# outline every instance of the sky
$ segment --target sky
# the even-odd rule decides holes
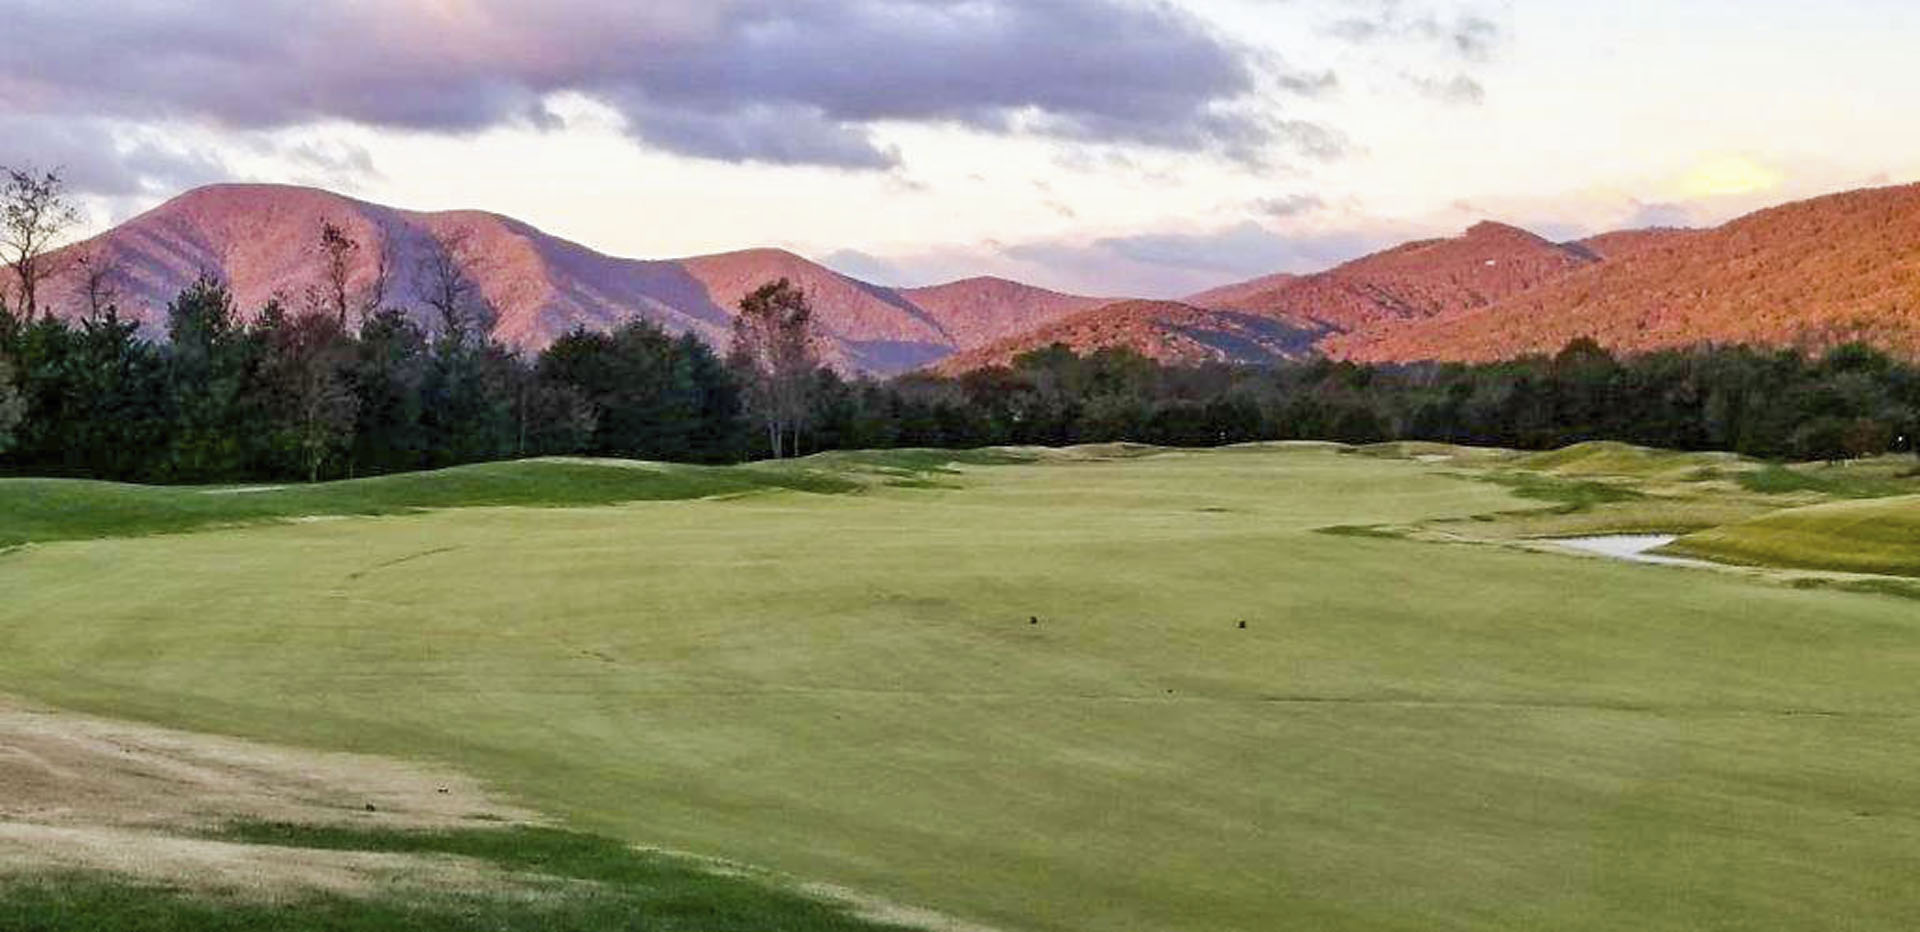
[[[13,39],[0,44],[0,164],[60,169],[81,199],[90,229],[102,229],[194,186],[226,180],[308,184],[403,208],[494,210],[613,255],[658,259],[759,246],[783,246],[882,285],[921,285],[988,273],[1087,294],[1171,297],[1276,271],[1312,271],[1409,238],[1453,234],[1484,218],[1510,222],[1560,240],[1646,225],[1711,225],[1771,204],[1853,187],[1920,181],[1920,67],[1920,5],[1904,0],[776,0],[0,0]]]

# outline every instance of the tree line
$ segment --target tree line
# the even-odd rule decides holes
[[[1555,355],[1487,364],[1364,365],[1320,359],[1269,366],[1168,366],[1119,348],[1082,355],[1057,345],[955,379],[916,373],[887,380],[849,378],[820,363],[805,295],[785,282],[771,283],[743,301],[733,349],[725,358],[693,335],[673,336],[639,319],[609,332],[572,331],[538,354],[518,354],[473,328],[422,323],[398,308],[377,310],[347,329],[330,312],[290,312],[277,302],[243,316],[221,282],[207,277],[186,289],[168,308],[165,340],[147,338],[113,309],[76,320],[0,310],[0,467],[9,472],[159,482],[342,478],[530,456],[586,455],[713,463],[840,449],[1136,442],[1189,447],[1293,439],[1361,443],[1413,439],[1538,450],[1601,439],[1676,449],[1721,449],[1771,459],[1840,459],[1911,449],[1920,423],[1920,368],[1857,344],[1812,359],[1794,351],[1712,346],[1618,358],[1584,339]]]

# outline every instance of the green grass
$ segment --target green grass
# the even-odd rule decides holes
[[[856,491],[875,479],[904,487],[940,488],[929,476],[953,473],[950,464],[984,465],[1030,461],[1032,457],[1005,451],[900,450],[864,453],[833,453],[786,462],[727,467],[558,459],[495,463],[330,483],[214,488],[147,486],[51,479],[0,479],[0,548],[23,543],[184,532],[214,527],[314,517],[393,515],[432,509],[485,506],[576,507],[643,501],[683,500],[771,491],[831,494]]]
[[[1868,464],[1798,465],[1770,464],[1762,469],[1742,474],[1737,481],[1747,490],[1768,495],[1785,495],[1797,493],[1810,493],[1839,498],[1868,498],[1906,495],[1920,492],[1920,482],[1915,482],[1912,475],[1898,471],[1882,461]]]
[[[1550,503],[1553,511],[1564,514],[1586,511],[1603,504],[1642,500],[1646,495],[1622,485],[1598,481],[1567,479],[1541,473],[1515,470],[1504,470],[1496,472],[1474,474],[1469,477],[1507,487],[1519,498]]]
[[[1424,464],[1302,447],[1043,457],[1031,463],[961,467],[950,492],[868,486],[864,495],[772,494],[561,509],[466,509],[33,546],[0,559],[0,684],[54,705],[260,739],[422,758],[466,769],[583,831],[748,863],[1024,932],[1106,929],[1223,932],[1314,930],[1907,930],[1920,909],[1920,748],[1910,738],[1920,701],[1920,616],[1910,599],[1515,550],[1315,533],[1332,525],[1398,527],[1476,515],[1570,505],[1608,495],[1571,476],[1548,488],[1464,481]]]
[[[1670,547],[1674,552],[1728,562],[1864,573],[1920,576],[1920,495],[1833,503],[1788,510],[1691,534]]]
[[[855,919],[842,907],[807,898],[747,877],[715,872],[685,859],[638,851],[619,841],[575,832],[535,827],[449,831],[404,831],[241,822],[213,835],[220,840],[289,848],[458,856],[482,861],[512,872],[515,888],[461,892],[411,889],[376,891],[365,897],[304,893],[252,899],[192,893],[159,885],[133,883],[98,874],[56,874],[0,885],[0,932],[107,930],[118,932],[209,932],[268,929],[301,932],[459,932],[478,929],[595,932],[612,929],[705,932],[902,932],[902,927]]]
[[[1652,449],[1612,441],[1593,441],[1574,445],[1557,450],[1526,455],[1517,460],[1517,466],[1527,469],[1567,476],[1598,476],[1650,478],[1671,477],[1682,478],[1696,476],[1703,469],[1734,469],[1748,464],[1731,454],[1686,452]]]

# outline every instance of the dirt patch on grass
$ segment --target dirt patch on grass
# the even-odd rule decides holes
[[[456,888],[484,882],[488,867],[456,859],[354,852],[321,852],[204,840],[190,836],[236,819],[412,829],[520,824],[535,821],[534,814],[490,800],[474,780],[381,758],[304,751],[70,714],[0,697],[0,876],[78,870],[99,871],[215,892],[272,894],[294,889],[349,893],[397,883]]]
[[[511,890],[525,882],[478,860],[446,856],[320,850],[234,843],[173,835],[159,830],[124,829],[98,826],[57,826],[19,822],[0,822],[0,885],[7,879],[79,872],[102,872],[130,880],[212,895],[270,902],[318,893],[362,897],[399,889],[452,893],[478,889]]]

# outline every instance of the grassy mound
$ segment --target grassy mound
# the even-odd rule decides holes
[[[1729,562],[1869,573],[1920,576],[1920,495],[1825,504],[1778,512],[1755,519],[1689,535],[1668,548],[1677,553]]]
[[[1557,450],[1525,456],[1516,463],[1521,468],[1567,476],[1600,476],[1650,478],[1687,478],[1704,469],[1727,470],[1743,466],[1747,462],[1731,454],[1658,450],[1609,441],[1597,441],[1577,444]]]
[[[472,465],[441,470],[308,485],[215,488],[146,486],[64,479],[0,479],[0,548],[28,542],[137,536],[319,516],[387,515],[441,508],[484,506],[575,507],[641,501],[683,500],[773,490],[839,494],[861,487],[846,471],[787,464],[738,467],[713,467],[602,460],[549,459]]]
[[[25,478],[0,479],[0,548],[31,542],[140,536],[313,517],[388,515],[456,507],[583,507],[647,501],[691,500],[772,491],[841,494],[876,485],[913,488],[947,487],[930,477],[957,474],[957,466],[1007,465],[1035,461],[1036,453],[995,449],[964,451],[904,449],[826,453],[794,460],[724,467],[606,459],[556,458],[477,464],[438,470],[315,484],[270,484],[230,487],[172,487],[61,479]]]

